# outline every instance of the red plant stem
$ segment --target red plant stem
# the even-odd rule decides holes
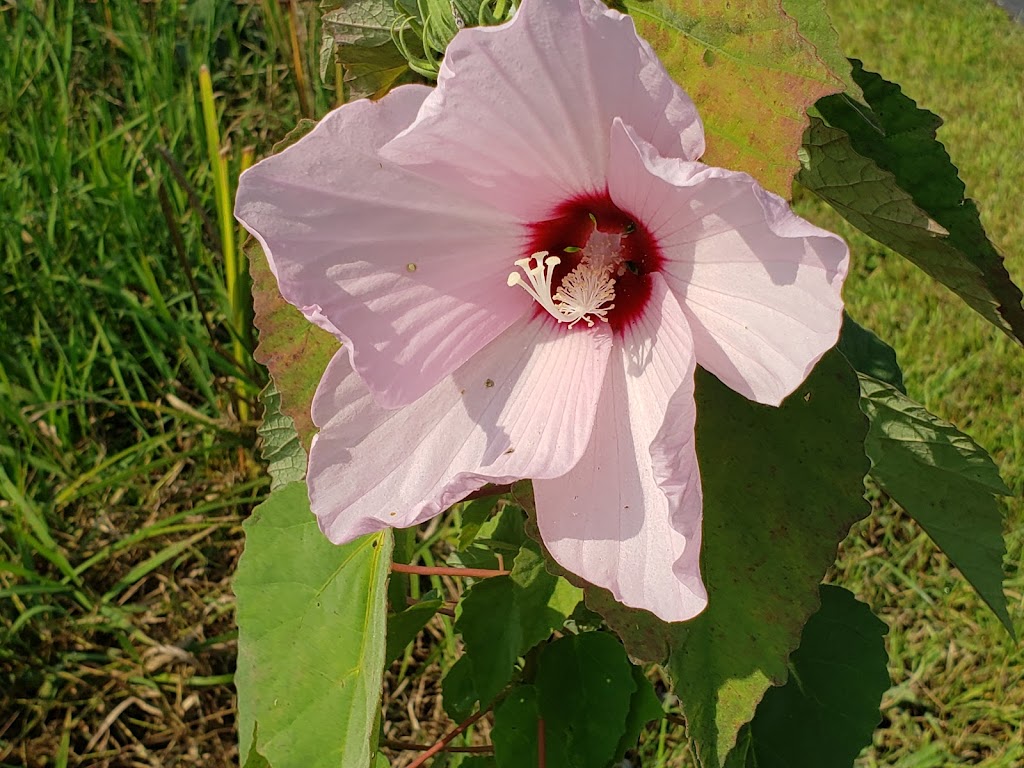
[[[538,768],[545,768],[546,764],[546,749],[545,726],[543,718],[538,718],[537,732],[538,756]]]
[[[411,743],[398,740],[391,740],[385,739],[380,742],[381,746],[394,750],[409,751],[425,751],[431,749],[431,745]],[[481,745],[479,746],[463,746],[447,747],[441,750],[442,752],[458,753],[481,754],[490,754],[494,752],[494,747],[490,745]]]
[[[482,710],[471,716],[460,724],[452,731],[431,747],[425,751],[413,762],[409,764],[408,768],[418,768],[424,765],[428,758],[444,750],[448,744],[486,714],[489,710],[489,708]]]
[[[421,566],[399,563],[392,563],[391,568],[393,572],[421,575],[458,576],[478,578],[485,578],[508,575],[511,571],[505,570],[464,568],[433,566]]]

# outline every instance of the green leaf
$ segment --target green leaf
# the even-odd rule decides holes
[[[375,47],[394,43],[391,31],[399,16],[394,3],[389,0],[322,0],[320,7],[322,14],[322,32],[338,46],[352,46]]]
[[[727,762],[728,768],[791,768],[795,766],[814,766],[818,768],[849,768],[863,747],[870,743],[872,734],[880,720],[879,703],[890,684],[884,639],[888,627],[844,589],[827,585],[821,587],[821,608],[806,624],[800,646],[791,656],[789,681],[785,686],[769,689],[760,704],[752,722],[745,727],[738,746]]]
[[[863,69],[859,61],[854,61],[853,77],[863,89],[866,105],[844,96],[829,96],[816,105],[825,121],[813,119],[804,140],[805,163],[797,181],[820,196],[857,228],[899,253],[959,295],[975,311],[1019,341],[1024,341],[1024,310],[1021,290],[1012,282],[1000,254],[985,234],[974,201],[964,198],[965,187],[936,133],[942,120],[904,95],[899,86]]]
[[[499,768],[539,768],[538,741],[539,712],[537,691],[534,685],[520,685],[511,690],[495,709],[491,739],[495,749],[494,757]],[[570,765],[563,738],[545,738],[545,764],[553,768]]]
[[[921,525],[936,543],[949,556],[1013,635],[1001,586],[1004,551],[1001,516],[993,494],[1010,494],[990,457],[973,440],[906,397],[894,350],[846,317],[839,348],[861,375],[862,408],[872,421],[865,448],[873,463],[871,477]]]
[[[393,542],[392,561],[400,563],[411,563],[417,542],[417,528],[398,529],[392,529]],[[396,612],[404,609],[407,604],[407,599],[410,595],[410,583],[411,575],[393,571],[389,577],[388,586],[388,598],[389,610]]]
[[[459,768],[497,768],[498,765],[493,756],[488,755],[484,756],[476,755],[465,758],[459,765]]]
[[[309,413],[312,399],[323,372],[340,345],[335,337],[309,322],[297,309],[282,298],[263,252],[255,238],[249,237],[243,249],[249,260],[254,310],[254,322],[259,331],[259,342],[253,357],[260,363],[266,366],[280,394],[280,412],[292,419],[302,445],[307,451],[316,431]]]
[[[424,597],[419,602],[399,612],[388,615],[387,620],[386,645],[384,668],[401,657],[405,649],[416,637],[443,604],[441,597],[431,598]]]
[[[494,569],[506,569],[518,553],[526,537],[524,530],[524,513],[522,509],[512,504],[505,504],[493,515],[483,522],[473,538],[473,542],[466,548],[451,554],[448,560],[449,564],[458,567],[464,567]]]
[[[244,764],[244,768],[272,768],[266,760],[256,749],[255,746],[249,751],[248,757]]]
[[[310,511],[304,483],[292,483],[271,494],[244,525],[247,543],[234,580],[239,630],[238,660],[235,680],[239,697],[240,754],[243,765],[250,751],[251,736],[258,721],[260,752],[274,768],[333,768],[369,765],[381,690],[385,647],[385,589],[392,543],[389,531],[364,537],[339,548],[325,539]]]
[[[597,768],[611,764],[624,741],[635,743],[642,724],[662,714],[660,706],[644,674],[630,663],[620,643],[611,635],[601,632],[589,632],[578,635],[568,635],[545,647],[539,657],[534,684],[515,686],[495,708],[492,741],[495,747],[495,759],[499,768],[535,768],[538,764],[539,730],[544,727],[545,765],[563,768]]]
[[[480,498],[465,504],[461,510],[461,526],[459,534],[458,549],[463,551],[473,542],[484,524],[492,515],[496,506],[496,500],[492,498]]]
[[[244,763],[243,768],[272,768],[268,761],[259,751],[261,747],[259,740],[258,727],[258,723],[254,724],[251,745]]]
[[[857,371],[889,384],[901,392],[906,393],[902,372],[898,364],[895,351],[872,332],[856,323],[849,315],[844,313],[844,319],[840,339],[837,347],[853,368]]]
[[[706,130],[707,150],[703,162],[749,173],[767,188],[788,198],[793,177],[799,169],[797,154],[807,122],[806,110],[821,97],[842,90],[842,84],[817,54],[814,45],[797,31],[807,16],[820,21],[821,11],[809,0],[800,0],[786,5],[797,17],[788,17],[777,0],[624,0],[640,34],[650,43],[672,77],[692,96],[699,110]]]
[[[777,409],[752,403],[700,370],[697,379],[697,444],[704,496],[703,576],[709,592],[709,608],[690,623],[666,625],[649,613],[624,608],[602,590],[587,588],[587,605],[605,616],[634,656],[657,662],[666,658],[699,758],[704,766],[719,766],[734,744],[740,727],[752,718],[758,702],[770,685],[781,685],[787,677],[786,659],[797,646],[804,623],[818,607],[818,585],[851,525],[869,512],[861,494],[868,463],[862,452],[867,423],[858,406],[858,386],[855,374],[838,352],[827,353],[806,381]]]
[[[534,685],[537,691],[538,710],[544,721],[547,745],[557,740],[567,754],[568,762],[556,762],[548,755],[548,764],[577,768],[593,768],[609,764],[613,759],[625,731],[633,694],[637,690],[633,669],[620,642],[610,634],[602,632],[590,632],[578,635],[568,635],[545,647],[540,656]]]
[[[621,761],[627,751],[636,748],[641,733],[647,724],[654,720],[662,718],[664,714],[659,700],[653,686],[646,676],[642,667],[638,666],[632,666],[632,674],[635,688],[631,698],[623,734],[615,751],[615,761]]]
[[[382,46],[374,48],[352,47],[345,52],[343,58],[344,79],[349,99],[366,98],[380,98],[398,85],[420,82],[420,78],[409,67],[406,60],[398,50],[392,47]]]
[[[446,672],[442,681],[443,705],[446,712],[453,720],[460,721],[465,720],[472,712],[479,698],[473,665],[471,658],[464,653]]]
[[[589,585],[584,588],[586,606],[602,616],[609,625],[618,633],[630,655],[635,658],[654,663],[662,663],[668,660],[674,639],[684,631],[685,625],[668,625],[648,611],[628,608],[617,601],[609,591]]]
[[[819,605],[818,585],[853,523],[870,511],[863,497],[863,480],[868,468],[862,449],[867,424],[859,410],[857,378],[841,355],[831,351],[808,378],[778,409],[753,404],[706,374],[697,379],[697,443],[704,495],[704,573],[710,600],[708,609],[686,626],[672,645],[669,667],[700,759],[707,765],[719,765],[733,745],[740,725],[750,720],[766,688],[786,681],[786,659],[798,643],[804,624]]]
[[[1002,517],[995,496],[1010,493],[1000,477],[996,466],[985,450],[951,424],[931,414],[890,385],[861,374],[862,408],[871,421],[865,449],[872,463],[871,475],[888,494],[914,518],[960,570],[1013,636],[1014,632],[1002,588],[1002,561],[1005,555],[1005,545],[1002,535]]]
[[[268,465],[268,471],[271,477],[271,492],[289,483],[303,480],[306,472],[307,456],[300,442],[292,419],[281,412],[281,400],[279,392],[272,378],[259,396],[264,408],[263,418],[257,432],[261,440],[261,457]]]
[[[562,579],[547,572],[538,545],[528,540],[517,554],[509,578],[495,577],[479,581],[470,588],[460,604],[455,628],[463,635],[465,654],[449,672],[456,670],[454,677],[445,680],[446,707],[455,719],[463,719],[476,699],[484,706],[495,697],[511,679],[517,659],[562,626],[582,598],[582,591]]]
[[[392,0],[323,0],[321,4],[323,37],[320,54],[320,75],[326,80],[335,60],[341,64],[345,73],[344,78],[351,98],[373,97],[378,99],[399,83],[416,81],[416,76],[409,68],[405,58],[395,44],[392,31],[399,23],[399,14]]]

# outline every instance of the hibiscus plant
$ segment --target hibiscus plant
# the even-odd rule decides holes
[[[438,666],[445,710],[458,726],[402,765],[596,767],[621,764],[644,730],[676,700],[683,716],[671,719],[701,766],[848,766],[871,737],[888,680],[882,623],[848,591],[821,582],[851,524],[868,514],[864,478],[899,501],[949,555],[1013,634],[1001,588],[1000,515],[993,496],[1007,492],[987,454],[967,437],[907,398],[893,350],[844,313],[841,292],[851,258],[845,241],[795,214],[787,201],[795,179],[867,234],[916,263],[1011,337],[1024,340],[1022,301],[934,133],[936,122],[891,84],[842,56],[820,0],[736,2],[632,0],[611,9],[597,0],[448,1],[326,0],[323,10],[324,72],[339,71],[351,99],[241,175],[235,213],[248,232],[261,361],[271,370],[262,435],[275,489],[247,524],[246,550],[237,576],[239,725],[242,765],[380,767],[407,745],[381,737],[384,672],[430,622],[445,622],[451,651]],[[392,667],[388,685],[401,685],[405,661]],[[471,752],[450,752],[455,737]]]

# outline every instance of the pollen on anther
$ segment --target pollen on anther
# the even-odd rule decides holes
[[[570,273],[562,279],[557,290],[553,292],[552,285],[555,269],[561,262],[560,258],[541,251],[529,257],[516,260],[515,264],[522,272],[512,272],[507,279],[508,286],[520,286],[555,319],[572,327],[582,320],[592,327],[596,318],[607,323],[607,312],[613,308],[615,279],[609,274],[615,263],[615,253],[597,253],[592,257],[585,253],[583,258]]]

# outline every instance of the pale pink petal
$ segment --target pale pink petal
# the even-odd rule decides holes
[[[459,32],[448,47],[436,90],[427,97],[414,124],[382,149],[383,155],[453,185],[465,185],[497,206],[530,221],[549,212],[554,205],[585,192],[604,192],[608,153],[608,131],[613,117],[622,116],[664,154],[696,159],[704,152],[703,130],[693,102],[671,79],[648,45],[638,38],[632,20],[594,0],[524,0],[514,20],[500,27],[467,29]]]
[[[666,621],[684,621],[703,611],[708,599],[700,575],[702,495],[694,441],[695,407],[693,393],[694,357],[689,330],[680,306],[661,277],[654,275],[649,307],[642,317],[626,330],[609,363],[590,446],[575,467],[562,478],[534,481],[539,528],[547,549],[559,564],[594,584],[608,589],[626,606],[647,609]]]
[[[236,216],[261,243],[286,300],[303,309],[307,317],[352,345],[354,367],[383,406],[394,407],[414,401],[532,308],[526,293],[507,289],[506,279],[521,249],[522,227],[505,213],[406,171],[377,155],[379,146],[409,124],[430,88],[422,86],[400,87],[378,102],[358,101],[328,114],[312,132],[290,148],[259,163],[241,176],[236,202]]]
[[[611,335],[607,326],[570,331],[544,314],[521,320],[414,404],[393,411],[378,406],[351,371],[344,349],[334,356],[314,400],[313,418],[322,427],[311,448],[307,479],[312,507],[325,534],[336,544],[388,526],[411,526],[428,519],[486,483],[507,483],[525,477],[545,478],[564,474],[573,467],[588,444],[611,346]]]
[[[823,354],[836,343],[842,320],[841,288],[848,269],[849,254],[844,240],[796,216],[783,199],[763,189],[748,175],[662,156],[621,120],[613,125],[609,188],[613,201],[642,220],[658,242],[666,261],[662,271],[682,303],[693,335],[697,362],[739,393],[762,403],[777,405],[803,381]]]

